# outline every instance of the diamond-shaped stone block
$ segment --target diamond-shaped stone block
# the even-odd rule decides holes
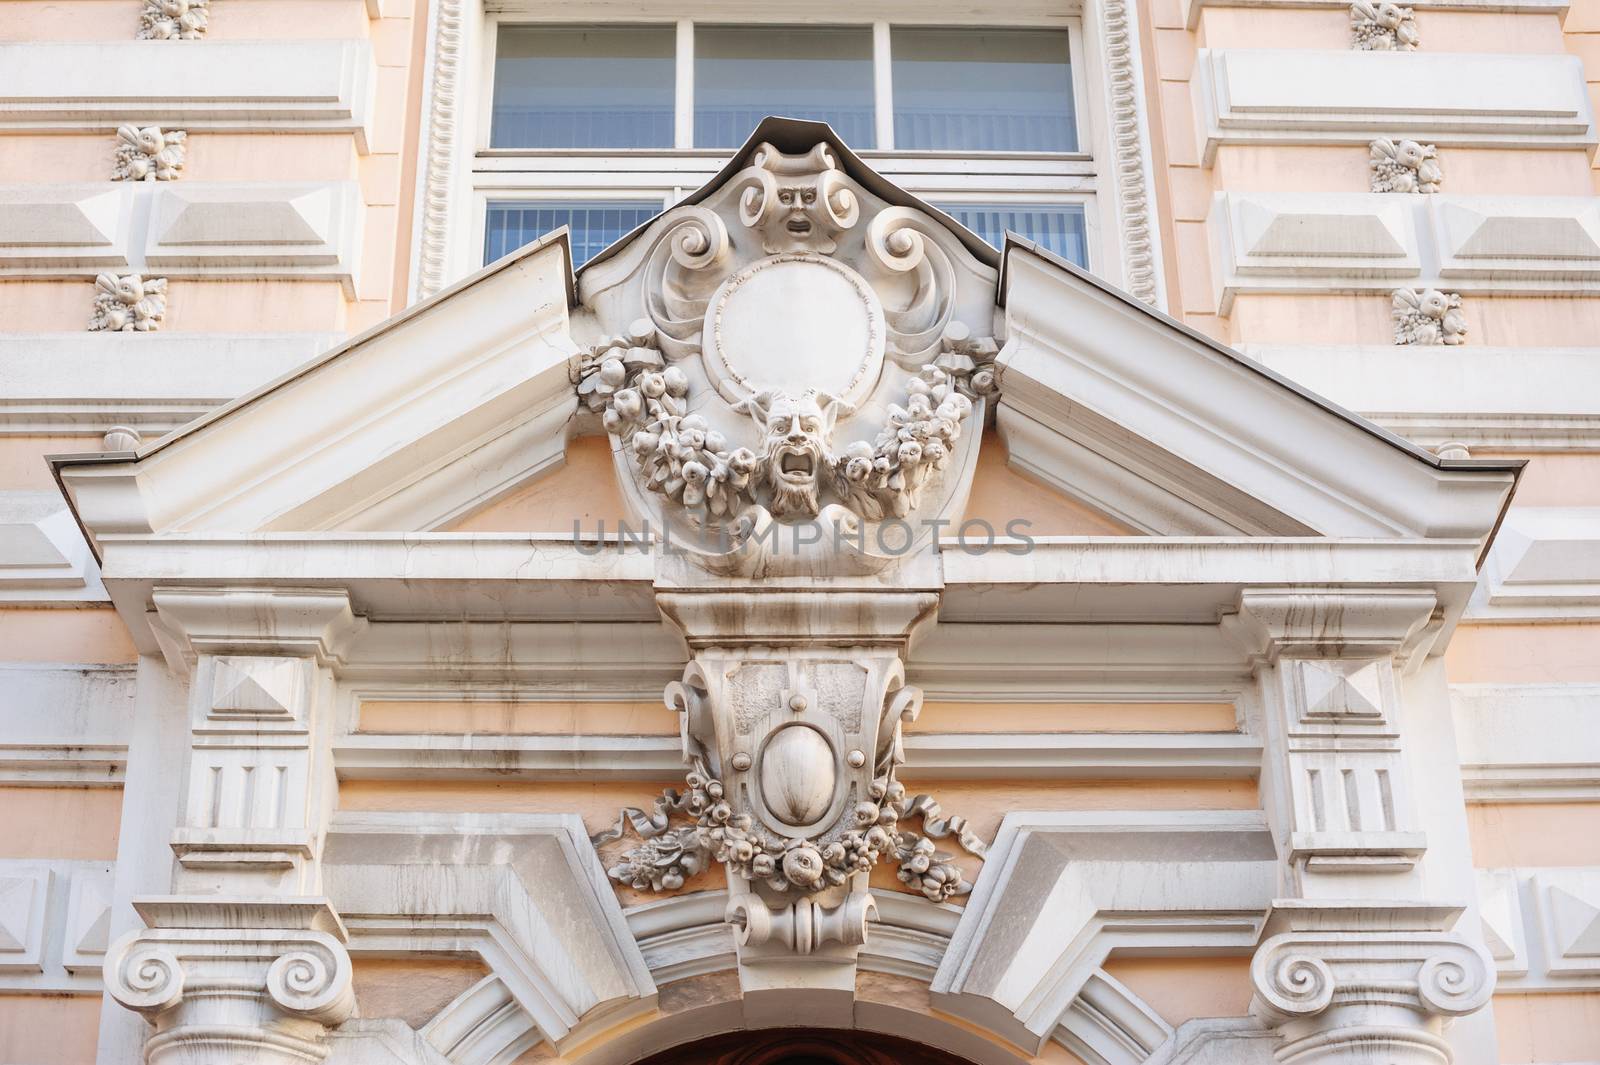
[[[1382,677],[1380,665],[1376,662],[1355,665],[1344,663],[1309,660],[1299,663],[1307,717],[1351,717],[1381,719],[1383,715]]]
[[[294,719],[299,718],[307,664],[299,660],[256,657],[219,657],[214,667],[212,707],[215,714],[227,716],[244,715],[267,718]]]

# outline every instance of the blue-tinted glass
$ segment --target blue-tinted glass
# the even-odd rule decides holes
[[[1084,268],[1088,268],[1088,260],[1084,208],[1080,205],[974,204],[946,204],[935,205],[997,249],[1001,246],[1007,229],[1028,238],[1050,251]]]
[[[488,264],[564,225],[571,226],[571,244],[575,267],[580,266],[635,228],[661,212],[663,206],[658,202],[609,202],[605,203],[555,202],[490,202],[487,213],[484,260]]]
[[[1078,151],[1068,33],[1064,30],[905,28],[895,27],[891,39],[895,145],[897,149],[1073,152]]]
[[[853,148],[875,147],[871,27],[695,27],[695,147],[733,148],[742,144],[763,117],[774,115],[827,122]]]
[[[490,144],[497,148],[670,148],[674,142],[675,42],[674,27],[598,27],[504,26],[498,34]]]

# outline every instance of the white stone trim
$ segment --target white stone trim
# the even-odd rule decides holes
[[[1229,351],[1171,323],[1152,329],[1150,319],[1113,293],[1082,283],[1027,247],[1011,246],[1005,258],[1004,297],[1008,338],[997,361],[1003,390],[999,410],[1040,423],[1031,467],[1070,494],[1087,462],[1096,462],[1096,484],[1142,483],[1163,493],[1133,495],[1128,516],[1141,531],[1166,535],[1482,536],[1496,521],[1510,483],[1509,476],[1460,478],[1439,468],[1429,456],[1340,411],[1322,407]],[[1209,528],[1194,515],[1208,515]]]
[[[1498,966],[1497,990],[1503,993],[1540,992],[1594,992],[1600,989],[1600,953],[1591,946],[1600,917],[1600,867],[1532,867],[1478,870],[1478,892],[1484,937]]]
[[[13,277],[92,278],[109,267],[170,278],[220,277],[233,279],[332,278],[342,282],[348,298],[354,298],[356,273],[361,253],[362,196],[355,181],[316,183],[186,183],[115,183],[56,186],[0,186],[0,271]],[[87,321],[91,293],[85,293],[85,316]]]
[[[1600,735],[1594,727],[1594,716],[1600,705],[1600,684],[1572,684],[1538,685],[1456,684],[1450,690],[1464,790],[1468,802],[1489,803],[1524,802],[1600,802]]]
[[[913,786],[919,776],[940,780],[1158,778],[1254,778],[1259,771],[1261,744],[1251,737],[1227,733],[967,733],[912,734],[905,737],[907,761],[901,773]],[[580,735],[507,736],[483,734],[349,735],[336,743],[335,757],[341,779],[408,779],[418,777],[485,780],[504,779],[661,780],[682,771],[681,745],[677,737]]]
[[[0,379],[6,383],[0,398],[0,435],[84,435],[96,438],[83,442],[82,451],[100,450],[99,437],[114,424],[133,427],[152,440],[289,371],[344,339],[338,333],[227,334],[174,332],[136,333],[135,332],[0,334]]]
[[[1525,348],[1480,346],[1472,343],[1458,346],[1330,345],[1243,345],[1240,351],[1297,383],[1429,448],[1456,440],[1475,447],[1527,450],[1586,450],[1600,447],[1600,348]]]
[[[303,40],[273,41],[206,41],[202,47],[162,41],[133,41],[67,43],[29,42],[0,45],[0,68],[8,73],[0,92],[0,132],[112,132],[127,122],[158,123],[163,127],[226,132],[351,132],[361,153],[368,152],[375,74],[371,44],[366,40]],[[73,95],[62,96],[61,71],[74,71]]]
[[[1433,288],[1464,294],[1527,294],[1578,295],[1600,293],[1600,208],[1592,197],[1492,197],[1429,195],[1217,192],[1209,216],[1215,292],[1219,313],[1228,314],[1238,293],[1369,292],[1388,294],[1398,287]]]
[[[108,943],[113,863],[62,859],[36,860],[0,859],[0,1012],[6,1011],[5,995],[19,993],[100,994],[101,988],[100,968]]]
[[[933,1006],[993,1030],[1028,1053],[1038,1053],[1112,949],[1134,945],[1202,948],[1249,953],[1276,884],[1277,859],[1273,841],[1261,813],[1222,811],[1164,812],[1105,812],[1014,813],[1006,815],[931,988]],[[1031,934],[1037,919],[1048,912],[1053,923],[1049,936]],[[1182,843],[1204,838],[1205,846],[1186,858]]]
[[[0,271],[32,273],[64,271],[92,275],[99,270],[128,267],[131,261],[130,232],[136,187],[128,183],[100,183],[0,185]]]
[[[1571,55],[1279,50],[1267,49],[1199,50],[1193,82],[1205,166],[1213,163],[1217,147],[1224,144],[1342,144],[1366,146],[1377,136],[1421,136],[1441,147],[1573,148],[1594,145],[1596,136],[1581,60]]]
[[[352,955],[467,951],[481,957],[556,1050],[564,1049],[587,1038],[592,1027],[613,1024],[655,1005],[655,985],[628,929],[581,820],[576,814],[419,814],[347,813],[337,816],[325,844],[323,875],[329,896],[350,929]]]
[[[170,278],[210,278],[291,279],[331,278],[341,281],[347,299],[354,299],[362,249],[363,198],[357,181],[320,183],[169,183],[155,190],[146,229],[147,238],[137,265],[145,271]]]
[[[1592,620],[1600,617],[1600,507],[1514,507],[1509,511],[1483,568],[1482,580],[1466,615],[1466,620],[1519,622]]]
[[[1569,0],[1413,0],[1407,6],[1419,11],[1459,11],[1466,12],[1550,14],[1562,19],[1569,9]],[[1186,27],[1191,30],[1198,29],[1202,11],[1209,8],[1242,8],[1280,10],[1320,9],[1325,10],[1346,10],[1349,5],[1339,0],[1183,0]]]
[[[0,668],[0,689],[6,694],[0,702],[0,786],[119,786],[122,781],[135,698],[134,667],[10,663]]]
[[[49,490],[29,491],[0,491],[0,604],[50,605],[60,603],[102,602],[109,599],[99,577],[99,569],[71,513],[58,492]]]

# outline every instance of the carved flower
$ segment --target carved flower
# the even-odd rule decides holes
[[[664,373],[652,372],[643,373],[639,379],[638,386],[643,395],[649,398],[658,399],[666,393],[666,383]]]
[[[923,446],[923,457],[926,461],[936,464],[943,462],[948,456],[948,450],[943,442],[937,439],[930,439]]]
[[[742,447],[730,453],[728,457],[728,464],[734,474],[747,478],[755,472],[758,462],[757,457],[751,449]]]
[[[662,375],[667,393],[675,397],[684,397],[687,393],[689,385],[687,376],[682,369],[676,366],[666,368]]]
[[[751,874],[757,878],[766,878],[772,876],[776,870],[776,863],[772,854],[763,853],[755,853],[751,860]]]
[[[923,445],[913,440],[901,443],[898,452],[898,460],[903,465],[914,465],[921,461],[923,454]]]

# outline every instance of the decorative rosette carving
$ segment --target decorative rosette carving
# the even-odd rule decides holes
[[[138,274],[120,275],[104,273],[97,276],[93,310],[88,327],[90,331],[156,331],[160,329],[166,310],[167,279],[163,278],[145,278]]]
[[[1460,295],[1431,289],[1422,290],[1396,289],[1392,295],[1392,314],[1395,345],[1459,345],[1465,342],[1468,330]]]

